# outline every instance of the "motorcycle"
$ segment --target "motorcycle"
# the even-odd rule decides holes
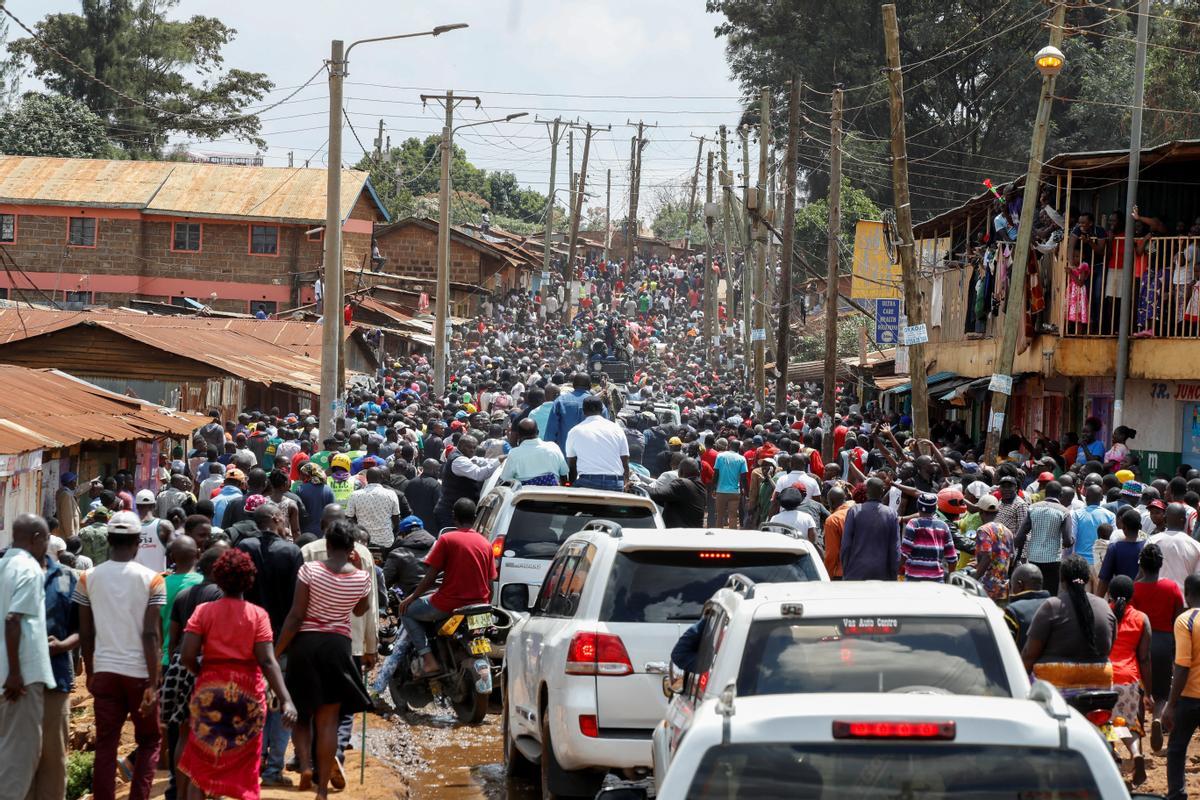
[[[1117,703],[1118,693],[1113,690],[1090,690],[1072,694],[1064,698],[1068,704],[1077,710],[1096,726],[1107,743],[1110,753],[1119,766],[1120,758],[1116,749],[1116,744],[1130,735],[1127,726],[1127,721],[1122,717],[1114,717],[1112,713]]]
[[[500,663],[491,659],[492,654],[502,652],[504,642],[512,623],[511,615],[499,608],[484,603],[457,609],[431,633],[430,644],[439,664],[439,671],[432,675],[420,675],[420,658],[414,653],[402,658],[389,684],[392,701],[398,709],[419,710],[436,700],[448,704],[462,723],[475,724],[481,723],[489,710],[489,703],[500,669]]]

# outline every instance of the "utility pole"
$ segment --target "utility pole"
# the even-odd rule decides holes
[[[434,333],[434,391],[439,396],[445,391],[450,334],[449,313],[450,245],[450,208],[451,194],[450,169],[452,156],[453,114],[455,106],[462,102],[473,101],[477,108],[481,103],[480,98],[472,96],[455,96],[453,91],[447,91],[445,95],[421,95],[422,104],[432,100],[442,103],[445,109],[444,125],[439,145],[441,150],[441,172],[439,186],[438,262]]]
[[[776,364],[779,374],[776,385],[775,413],[783,413],[786,409],[786,400],[790,359],[790,328],[793,287],[793,258],[795,211],[795,189],[798,154],[800,83],[793,79],[789,82],[789,102],[788,135],[784,182],[785,188],[781,262],[779,319],[776,354]]]
[[[717,276],[713,269],[713,253],[712,240],[714,219],[713,204],[714,153],[710,151],[707,157],[706,200],[704,208],[704,216],[706,235],[706,246],[704,292],[704,301],[705,311],[703,329],[706,357],[706,364],[711,371],[716,365],[714,340],[717,328]]]
[[[1025,295],[1026,274],[1039,189],[1041,172],[1057,73],[1055,69],[1047,69],[1043,71],[1040,98],[1032,136],[1028,168],[1025,180],[1022,209],[1019,224],[1007,301],[1005,306],[1003,336],[995,363],[994,377],[1007,378],[1010,383],[1015,355],[1018,327],[1023,325],[1026,300]],[[1011,385],[1004,391],[992,391],[990,416],[988,422],[984,462],[994,463],[1004,426],[1006,409]],[[1050,46],[1057,50],[1063,42],[1066,6],[1064,0],[1056,0],[1050,31]],[[1133,244],[1128,238],[1126,250],[1132,252]]]
[[[374,153],[377,161],[381,157],[383,148],[384,138],[384,120],[380,118],[378,125],[378,131],[376,139],[374,141]]]
[[[557,117],[553,120],[543,120],[535,118],[535,122],[546,124],[551,142],[551,156],[548,195],[548,203],[546,211],[542,273],[548,274],[550,270],[550,260],[554,213],[557,150],[561,137],[560,127],[561,123],[561,117]],[[569,282],[565,289],[567,299],[565,305],[569,305],[570,299],[570,287]]]
[[[611,176],[612,170],[608,168],[606,179],[605,231],[604,244],[604,257],[606,262],[611,261],[611,223],[610,219],[611,209]]]
[[[749,131],[748,126],[741,126],[739,130],[742,148],[742,181],[744,212],[744,237],[743,260],[741,273],[742,281],[742,327],[744,370],[746,386],[751,384],[750,371],[752,362],[750,333],[753,303],[752,298],[754,290],[754,272],[753,268],[754,246],[752,231],[752,220],[748,207],[750,200],[749,177],[749,151],[748,147]]]
[[[585,129],[585,137],[581,162],[581,166],[576,194],[576,203],[572,210],[572,219],[570,229],[569,258],[569,267],[564,270],[564,279],[569,282],[574,273],[575,256],[585,194],[586,177],[590,146],[590,143],[595,132],[600,131],[611,131],[611,126],[600,128],[593,127],[591,123],[587,123]]]
[[[731,222],[730,217],[733,189],[733,179],[728,168],[727,141],[727,130],[725,124],[719,127],[720,141],[720,183],[722,190],[723,267],[726,278],[726,317],[728,325],[734,313],[733,258],[730,248],[729,232]],[[728,337],[728,354],[731,359],[733,352],[733,337]]]
[[[294,151],[288,151],[288,167],[293,169],[294,165]]]
[[[569,185],[568,208],[574,210],[575,202],[576,180],[576,174],[574,170],[574,159],[573,130],[569,124],[567,133],[568,143],[568,163]]]
[[[329,66],[329,101],[326,215],[323,262],[324,266],[321,380],[321,403],[318,416],[322,439],[332,435],[339,397],[338,388],[340,372],[338,353],[342,333],[344,280],[341,258],[342,231],[340,202],[341,192],[341,144],[343,105],[343,85],[346,66],[343,40],[332,40]]]
[[[637,213],[640,187],[642,151],[646,144],[644,137],[644,129],[658,127],[657,124],[647,125],[642,120],[636,123],[637,131],[633,148],[633,167],[631,171],[630,201],[629,208],[629,226],[630,232],[627,243],[627,265],[632,270],[638,235]],[[627,126],[634,126],[634,123],[627,121]]]
[[[841,159],[842,117],[842,87],[838,85],[833,88],[832,98],[829,209],[825,311],[825,343],[823,394],[822,408],[826,429],[822,441],[822,456],[828,462],[834,458],[832,427],[836,411],[837,343],[838,285],[839,265],[839,236],[841,224],[841,198],[840,187],[842,174]]]
[[[1134,223],[1133,212],[1136,206],[1139,180],[1142,131],[1142,108],[1144,100],[1145,69],[1148,32],[1149,0],[1140,0],[1139,4],[1136,42],[1134,91],[1127,184],[1126,211],[1124,241],[1132,244],[1134,235]],[[1134,247],[1128,243],[1124,248],[1120,309],[1120,322],[1114,393],[1112,428],[1123,425],[1125,398],[1130,346],[1130,326],[1133,295],[1133,271]]]
[[[693,134],[688,134],[693,138],[698,139],[698,148],[685,223],[685,250],[690,250],[691,241],[690,236],[696,197],[698,189],[698,181],[701,159],[706,138],[704,135],[697,137]]]
[[[887,71],[891,98],[891,135],[892,169],[896,223],[900,239],[899,250],[907,325],[914,326],[924,323],[924,312],[917,277],[912,217],[910,201],[904,112],[903,79],[897,14],[895,4],[885,4],[882,8],[888,65]],[[928,391],[924,343],[909,344],[913,430],[917,438],[926,440],[929,436]]]
[[[768,184],[768,163],[771,128],[769,108],[770,100],[769,90],[764,86],[760,92],[759,163],[758,184],[756,188],[756,224],[759,251],[755,281],[755,293],[752,299],[753,307],[753,330],[752,337],[754,364],[754,408],[757,412],[765,407],[766,281],[767,244],[770,234],[766,223]]]

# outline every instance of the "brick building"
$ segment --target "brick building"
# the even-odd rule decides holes
[[[17,268],[0,274],[0,297],[44,301],[47,297],[64,306],[121,305],[135,299],[181,304],[187,297],[206,303],[215,292],[214,309],[254,312],[261,303],[268,312],[313,300],[312,287],[323,259],[326,171],[211,164],[2,156],[0,160],[0,244]],[[388,219],[364,172],[345,170],[342,177],[343,265],[360,266],[368,262],[373,224]]]

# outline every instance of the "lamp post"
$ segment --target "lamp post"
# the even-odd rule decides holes
[[[327,200],[325,230],[323,292],[323,314],[320,405],[318,412],[321,439],[332,436],[339,392],[341,369],[339,354],[344,325],[344,285],[341,258],[341,147],[343,88],[344,79],[348,73],[348,54],[358,44],[437,35],[468,26],[465,22],[435,27],[428,31],[358,40],[345,49],[343,40],[332,40],[329,64],[329,94],[327,184]]]
[[[490,119],[453,126],[453,110],[455,103],[453,94],[449,92],[442,100],[446,103],[446,119],[441,142],[441,165],[438,240],[438,262],[434,333],[434,379],[433,386],[435,395],[441,396],[446,390],[448,354],[450,339],[449,311],[450,243],[450,208],[451,186],[450,170],[454,132],[467,128],[510,121],[526,116],[528,112],[519,112],[508,115],[501,119]]]
[[[1041,93],[1033,132],[1010,282],[1005,310],[1003,334],[992,380],[991,412],[987,421],[987,433],[984,458],[988,462],[994,462],[1004,425],[1007,402],[1012,390],[1012,375],[1018,328],[1023,322],[1026,303],[1025,294],[1026,273],[1040,185],[1040,177],[1056,78],[1064,66],[1065,58],[1059,47],[1062,43],[1065,17],[1065,2],[1058,0],[1051,25],[1050,44],[1035,55],[1034,62],[1042,77]],[[913,378],[924,380],[923,373]]]

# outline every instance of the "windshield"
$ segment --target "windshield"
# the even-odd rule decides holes
[[[852,797],[858,800],[1031,800],[1035,798],[1069,798],[1073,800],[1099,800],[1101,795],[1084,758],[1078,752],[1044,748],[942,744],[857,744],[800,745],[765,743],[714,746],[704,756],[687,795],[690,800],[756,800],[783,796],[793,800],[838,800]]]
[[[769,583],[819,580],[819,574],[807,554],[793,552],[709,551],[635,551],[618,554],[611,572],[600,614],[600,621],[621,622],[694,622],[701,617],[704,603],[719,589],[725,585],[730,575],[740,573],[754,581]]]
[[[738,678],[737,695],[801,693],[863,693],[923,691],[962,695],[1011,696],[999,650],[985,618],[923,617],[873,617],[761,620],[751,624]]]
[[[552,560],[561,542],[593,520],[598,519],[610,520],[629,528],[655,528],[655,522],[652,509],[638,505],[615,505],[570,501],[527,500],[517,503],[505,537],[505,551],[511,551],[516,558]]]

